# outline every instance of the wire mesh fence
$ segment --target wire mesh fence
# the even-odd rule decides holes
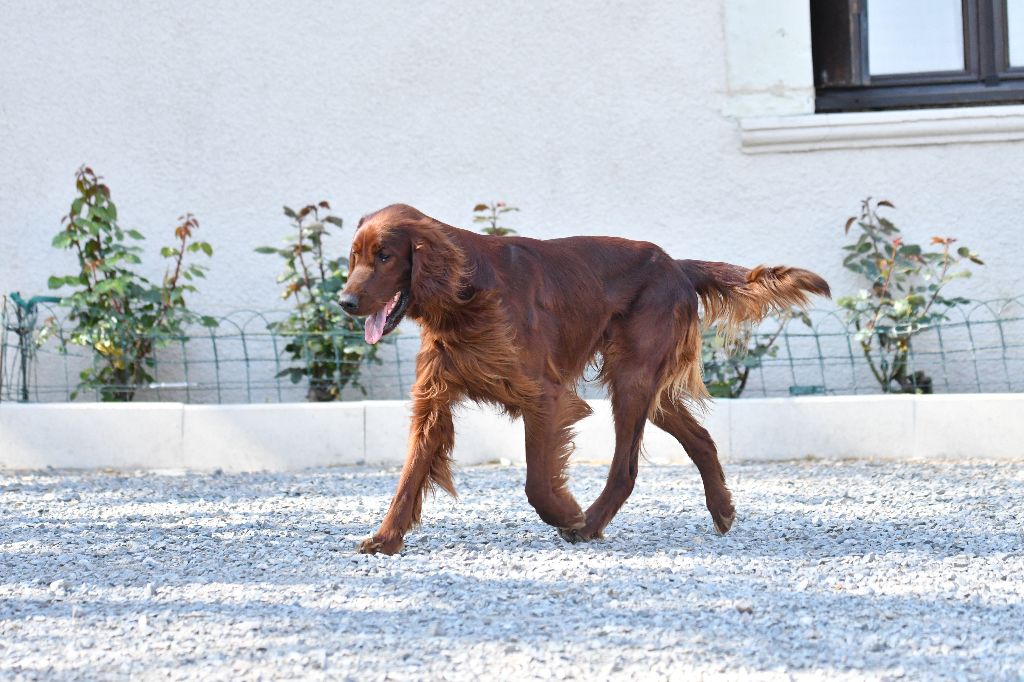
[[[951,311],[949,320],[925,328],[914,335],[909,354],[909,368],[928,377],[929,390],[939,393],[1024,392],[1024,297],[974,303]],[[777,340],[777,356],[765,358],[748,383],[744,396],[764,397],[781,395],[826,394],[836,395],[881,393],[882,389],[852,328],[841,311],[821,309],[811,311],[811,325],[807,326],[796,320],[791,320]]]
[[[273,323],[286,317],[287,311],[240,311],[218,318],[216,327],[193,326],[185,335],[154,338],[153,362],[145,370],[154,380],[135,385],[110,387],[131,394],[134,401],[176,401],[192,403],[242,403],[287,402],[317,399],[307,377],[299,371],[317,362],[312,353],[296,360],[286,348],[296,338],[308,350],[317,334],[305,339],[300,335],[272,331]],[[4,301],[0,337],[0,401],[47,402],[102,399],[100,387],[79,387],[82,371],[109,361],[100,351],[69,343],[60,307],[52,303],[40,303],[29,309],[8,299]],[[335,375],[324,378],[340,386],[339,399],[398,398],[408,394],[414,373],[414,359],[419,346],[418,334],[399,333],[385,338],[364,361],[353,360],[341,351],[345,343],[334,344],[334,356],[324,363],[333,367]],[[356,340],[352,333],[336,332],[333,337]],[[48,327],[55,332],[44,335],[40,333]]]
[[[157,350],[147,372],[154,379],[130,388],[134,401],[178,401],[192,403],[247,403],[300,401],[317,398],[302,368],[312,357],[295,359],[285,349],[297,336],[273,331],[273,323],[285,317],[286,311],[237,311],[220,318],[216,327],[195,327],[182,336],[156,339]],[[933,392],[1024,392],[1024,297],[975,303],[955,310],[950,321],[921,330],[914,338],[909,358],[911,369],[927,374]],[[883,392],[842,312],[831,308],[809,311],[810,326],[793,319],[777,334],[778,323],[770,320],[753,332],[752,342],[775,336],[774,355],[765,355],[751,368],[741,397],[864,394]],[[69,343],[63,331],[62,308],[51,300],[27,302],[4,297],[0,319],[0,401],[57,402],[76,400],[101,400],[100,388],[79,389],[80,375],[86,368],[108,360],[94,349]],[[335,356],[340,400],[406,398],[414,379],[419,337],[412,326],[384,339],[369,358],[359,361]],[[602,397],[605,389],[593,382],[583,381],[579,392],[585,397]],[[40,331],[45,324],[58,331],[40,344]]]

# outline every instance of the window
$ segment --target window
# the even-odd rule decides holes
[[[1024,102],[1024,0],[811,0],[812,48],[817,112],[827,112]]]

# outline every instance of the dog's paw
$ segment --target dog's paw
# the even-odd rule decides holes
[[[378,554],[393,555],[398,553],[402,549],[404,542],[401,537],[388,539],[371,536],[361,541],[358,546],[358,552],[362,554]]]
[[[603,538],[603,534],[599,531],[590,531],[586,527],[582,528],[558,528],[557,532],[562,539],[572,544],[594,540]]]
[[[718,513],[712,512],[712,517],[714,524],[715,530],[718,535],[724,535],[729,532],[734,522],[736,514],[735,509],[730,506],[727,511]]]

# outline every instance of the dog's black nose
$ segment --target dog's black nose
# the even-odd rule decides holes
[[[338,301],[339,305],[348,313],[354,313],[358,307],[358,298],[356,295],[343,293],[339,296]]]

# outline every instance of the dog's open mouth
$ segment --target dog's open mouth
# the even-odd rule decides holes
[[[391,332],[403,318],[409,302],[409,292],[405,290],[400,290],[392,297],[384,307],[368,316],[364,323],[364,337],[367,343],[375,344],[385,335]]]

